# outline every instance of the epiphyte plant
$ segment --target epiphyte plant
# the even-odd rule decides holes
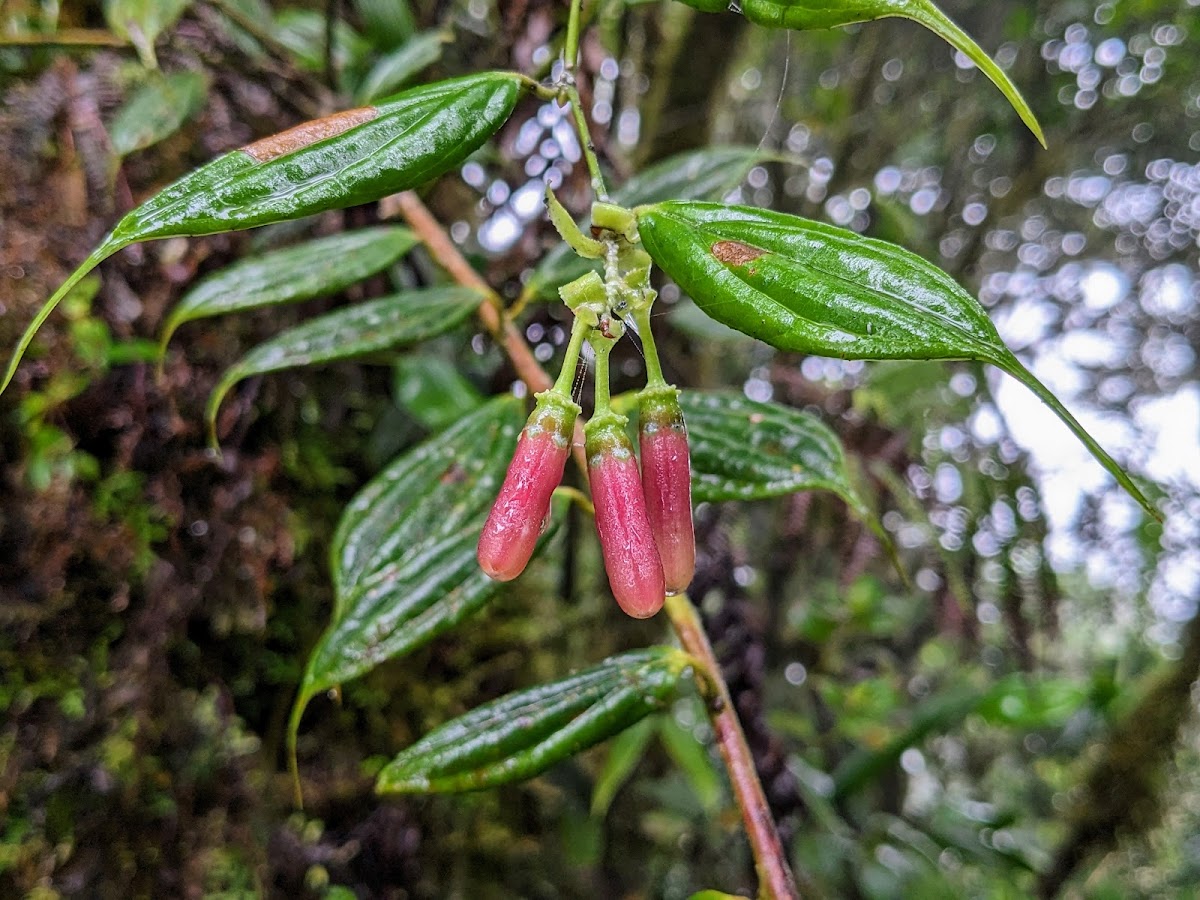
[[[414,194],[401,194],[400,206],[413,232],[375,230],[355,237],[383,245],[381,269],[420,240],[458,286],[409,290],[368,307],[337,311],[284,334],[237,364],[215,393],[208,415],[214,423],[220,398],[244,374],[357,356],[447,333],[474,311],[537,398],[529,417],[515,396],[496,397],[387,465],[348,505],[330,548],[336,600],[329,625],[308,660],[288,727],[293,761],[301,716],[311,699],[462,624],[552,543],[568,492],[558,489],[573,450],[589,482],[597,532],[612,594],[625,613],[644,619],[665,608],[682,649],[658,647],[617,655],[557,682],[514,693],[441,727],[402,752],[379,774],[378,791],[411,793],[479,789],[535,776],[557,762],[620,732],[672,702],[691,673],[706,705],[767,897],[798,895],[718,665],[686,592],[696,565],[691,500],[762,497],[814,488],[834,491],[866,518],[835,436],[809,415],[762,403],[747,417],[745,398],[678,390],[665,381],[650,327],[656,269],[679,285],[707,316],[778,349],[850,359],[978,360],[995,366],[1027,385],[1057,413],[1109,472],[1152,516],[1158,514],[1130,477],[1007,348],[979,302],[936,266],[897,246],[796,216],[719,201],[729,185],[721,178],[694,178],[673,197],[638,196],[635,189],[609,194],[574,80],[581,30],[581,0],[571,0],[557,77],[544,83],[511,71],[476,74],[416,88],[369,106],[318,119],[224,155],[171,185],[129,213],[41,309],[20,340],[0,387],[6,389],[43,321],[81,279],[107,257],[134,242],[252,228],[373,201],[418,187],[453,169],[498,132],[526,94],[570,105],[596,196],[587,235],[549,192],[549,215],[569,248],[591,268],[552,283],[574,318],[562,372],[553,384],[511,326],[528,296],[512,308],[470,267]],[[740,9],[755,24],[804,30],[900,15],[923,23],[971,58],[998,85],[1039,140],[1043,136],[1031,111],[1002,70],[931,3],[915,0],[851,3],[746,1]],[[750,443],[732,455],[711,448],[748,428],[784,428],[804,449],[804,460],[777,478]],[[646,386],[633,398],[609,397],[608,355],[627,332],[636,332],[646,360]],[[184,303],[167,330],[192,318],[300,299],[314,293],[289,289],[286,276],[244,302]],[[595,361],[594,406],[579,441],[575,372],[586,345]],[[636,450],[622,409],[638,410]],[[727,3],[691,0],[697,10],[724,11]],[[531,285],[557,280],[548,269],[533,274]]]

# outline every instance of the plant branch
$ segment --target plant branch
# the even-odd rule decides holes
[[[718,748],[726,767],[752,850],[760,883],[759,896],[770,900],[799,900],[799,894],[761,785],[752,756],[725,681],[696,609],[686,594],[667,595],[665,608],[683,647],[703,670],[696,674],[701,691],[710,694],[715,690],[716,695],[708,697],[707,708]]]
[[[561,80],[558,85],[562,97],[570,103],[596,199],[608,200],[607,189],[595,150],[579,93],[575,81],[576,66],[579,52],[580,32],[580,21],[582,0],[571,0],[566,38],[563,53],[563,71]]]
[[[583,152],[590,174],[593,190],[597,200],[608,201],[608,194],[605,180],[595,150],[595,145],[592,139],[579,93],[577,88],[572,81],[565,91],[570,103],[574,119],[579,132]]]

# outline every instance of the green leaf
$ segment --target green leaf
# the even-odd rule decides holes
[[[174,24],[191,3],[191,0],[105,0],[103,9],[105,18],[113,32],[129,41],[133,45],[142,61],[147,67],[158,68],[153,45],[160,34]]]
[[[836,227],[772,211],[710,203],[665,202],[637,209],[640,238],[653,259],[711,318],[783,350],[853,359],[971,359],[991,363],[1024,383],[1058,415],[1097,459],[1152,516],[1161,517],[1125,471],[1103,449],[1061,403],[1005,346],[981,305],[941,269],[902,248]]]
[[[505,123],[521,95],[533,85],[529,79],[516,73],[494,72],[445,81],[411,90],[375,106],[350,110],[304,124],[222,156],[182,178],[126,215],[110,234],[39,311],[22,336],[0,386],[0,393],[7,387],[22,356],[41,325],[70,288],[108,256],[133,243],[172,236],[193,236],[250,228],[365,203],[422,184],[455,167]]]
[[[355,0],[354,5],[363,23],[365,33],[374,45],[390,48],[401,45],[412,37],[416,29],[416,22],[409,3],[405,0]]]
[[[663,709],[676,695],[683,674],[691,658],[677,649],[660,647],[623,654],[563,680],[507,695],[434,730],[396,757],[379,775],[376,788],[379,793],[425,793],[475,790],[525,780],[631,726],[653,712]]]
[[[654,164],[633,177],[613,194],[612,201],[625,207],[671,199],[694,200],[718,200],[741,183],[753,166],[771,155],[757,148],[745,146],[715,146],[676,155]],[[564,243],[560,243],[547,253],[533,272],[524,289],[526,299],[541,299],[554,298],[558,287],[576,279],[597,266],[577,255]],[[587,222],[580,222],[580,227],[587,231]]]
[[[931,735],[945,733],[959,726],[972,713],[979,713],[988,724],[1036,730],[1059,727],[1088,701],[1087,685],[1061,678],[1035,678],[1015,673],[986,688],[969,685],[953,685],[922,701],[914,711],[911,725],[880,749],[860,748],[847,757],[834,773],[835,787],[834,800],[843,800],[897,765],[904,750],[921,743]]]
[[[377,227],[333,235],[240,261],[201,280],[176,305],[164,324],[160,345],[163,355],[173,334],[181,325],[198,319],[240,311],[296,302],[336,293],[357,282],[383,270],[397,261],[417,243],[417,237],[407,229],[399,227]]]
[[[210,396],[206,411],[209,433],[215,437],[215,419],[223,398],[233,386],[245,378],[279,370],[351,358],[434,337],[456,327],[478,307],[481,297],[474,289],[453,286],[406,292],[335,310],[282,333],[252,350],[227,371]]]
[[[325,13],[307,9],[289,8],[281,10],[276,16],[272,33],[278,42],[289,49],[299,67],[312,73],[323,73],[326,67],[327,22]],[[352,65],[365,56],[369,48],[368,42],[342,19],[338,19],[334,28],[333,51],[333,63],[335,70],[339,72]]]
[[[837,436],[814,415],[778,404],[755,402],[736,392],[684,391],[679,396],[688,430],[693,474],[693,497],[696,502],[764,499],[809,490],[828,490],[838,495],[859,514],[869,518],[869,511],[850,480],[844,450]]]
[[[1035,730],[1060,727],[1090,701],[1090,691],[1088,683],[1064,678],[1039,677],[1016,677],[1004,680],[990,692],[978,709],[982,718],[990,724]]]
[[[427,430],[436,431],[448,426],[477,408],[485,399],[464,376],[451,360],[431,354],[414,354],[403,357],[395,363],[393,391],[396,402],[409,412]]]
[[[664,717],[659,724],[659,733],[663,744],[689,784],[702,808],[709,814],[714,814],[721,808],[723,793],[723,778],[715,767],[707,749],[703,743],[669,717]]]
[[[207,96],[208,80],[204,73],[192,71],[180,71],[166,76],[156,75],[143,84],[116,113],[109,130],[113,147],[120,157],[153,145],[178,131],[181,126],[203,108]]]
[[[591,811],[594,816],[604,817],[620,788],[627,782],[644,755],[650,740],[654,734],[654,720],[646,719],[622,732],[612,741],[604,764],[596,779],[592,794]]]
[[[176,235],[200,235],[254,227],[372,201],[421,184],[455,167],[504,123],[529,82],[516,73],[495,72],[444,81],[410,90],[378,105],[349,110],[309,122],[224,155],[173,184],[126,216],[113,231],[112,240],[127,243]]]
[[[216,0],[212,5],[221,15],[223,24],[232,40],[241,52],[252,58],[261,59],[265,56],[259,35],[274,33],[273,13],[266,0]]]
[[[823,29],[891,17],[907,18],[924,26],[969,58],[997,86],[1041,144],[1045,147],[1045,138],[1033,112],[1005,72],[957,25],[930,0],[740,0],[738,6],[748,20],[762,26],[803,30]],[[722,0],[682,0],[685,4],[707,12],[724,12],[730,5]]]
[[[480,571],[475,554],[479,534],[504,476],[525,418],[523,403],[513,396],[497,397],[447,430],[402,455],[372,480],[348,505],[335,534],[331,551],[335,595],[332,620],[310,656],[289,723],[289,748],[294,761],[296,733],[305,707],[315,694],[357,677],[385,661],[414,650],[483,608],[501,586]],[[566,508],[560,500],[543,543],[550,540]]]
[[[914,713],[912,725],[880,749],[860,748],[849,755],[834,773],[834,800],[839,801],[856,792],[896,765],[905,750],[920,743],[933,734],[946,732],[957,726],[986,700],[991,691],[970,685],[955,685],[921,702]]]
[[[451,39],[450,33],[443,31],[427,31],[412,38],[402,46],[379,59],[372,67],[359,86],[355,94],[355,100],[359,103],[372,102],[393,92],[441,57],[443,45]]]
[[[478,519],[474,530],[478,533],[503,479],[525,417],[522,404],[515,397],[496,397],[448,429],[399,457],[371,481],[346,507],[331,544],[331,566],[335,592],[334,622],[341,620],[346,603],[363,582],[405,556],[409,549],[442,533],[456,533]],[[430,532],[430,522],[438,526]]]

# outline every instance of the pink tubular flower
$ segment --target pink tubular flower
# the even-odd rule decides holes
[[[478,563],[488,576],[498,581],[511,581],[523,572],[549,519],[552,493],[561,481],[571,445],[575,420],[580,409],[567,397],[548,391],[541,395],[522,432],[503,484],[481,534],[477,550]]]
[[[621,417],[602,415],[588,423],[586,430],[586,449],[589,477],[595,510],[595,521],[611,590],[621,609],[633,618],[647,618],[657,613],[664,603],[665,589],[663,570],[646,511],[646,503],[632,444],[625,432]]]
[[[675,388],[648,388],[639,395],[639,439],[643,485],[648,517],[664,571],[666,590],[674,594],[686,590],[693,578],[695,567],[695,544],[692,512],[690,456],[685,422]]]

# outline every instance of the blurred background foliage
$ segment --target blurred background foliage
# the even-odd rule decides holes
[[[847,363],[778,353],[711,324],[666,284],[657,321],[667,375],[683,386],[727,387],[816,412],[838,432],[914,580],[904,588],[869,531],[830,495],[699,507],[696,591],[806,893],[826,897],[1192,897],[1200,880],[1200,730],[1197,725],[1200,463],[1198,231],[1200,227],[1200,11],[1192,0],[1008,0],[944,5],[1012,74],[1045,126],[1050,150],[1040,150],[993,88],[931,35],[903,21],[789,36],[669,3],[591,3],[582,89],[615,180],[667,155],[717,142],[761,146],[765,155],[737,192],[743,202],[775,206],[896,241],[931,258],[979,293],[1008,342],[1130,468],[1160,485],[1167,522],[1149,523],[1021,388],[971,364]],[[148,364],[164,314],[192,281],[252,251],[372,223],[390,214],[386,203],[251,233],[127,249],[73,295],[0,406],[0,895],[40,897],[684,897],[706,886],[751,893],[752,868],[695,700],[526,785],[467,796],[378,801],[370,788],[379,766],[424,731],[482,701],[664,637],[664,623],[626,621],[605,594],[589,523],[573,517],[558,547],[469,626],[312,704],[299,745],[308,806],[294,812],[281,758],[284,723],[303,661],[329,614],[327,547],[342,504],[387,459],[514,381],[498,352],[471,327],[398,358],[251,379],[226,403],[220,461],[205,453],[201,422],[206,393],[243,350],[299,318],[288,307],[183,329],[158,382]],[[258,0],[112,0],[104,4],[8,0],[0,14],[0,222],[0,346],[11,346],[35,307],[131,203],[216,154],[320,113],[383,96],[410,82],[497,66],[548,73],[564,9],[548,0],[343,0],[290,6]],[[557,106],[529,100],[488,150],[430,190],[427,200],[492,281],[511,297],[553,241],[539,198],[545,178],[577,212],[590,200],[576,140]],[[538,304],[522,319],[537,356],[551,366],[566,335],[562,311]],[[435,278],[421,254],[311,310]],[[641,361],[628,345],[615,369],[635,388]]]

